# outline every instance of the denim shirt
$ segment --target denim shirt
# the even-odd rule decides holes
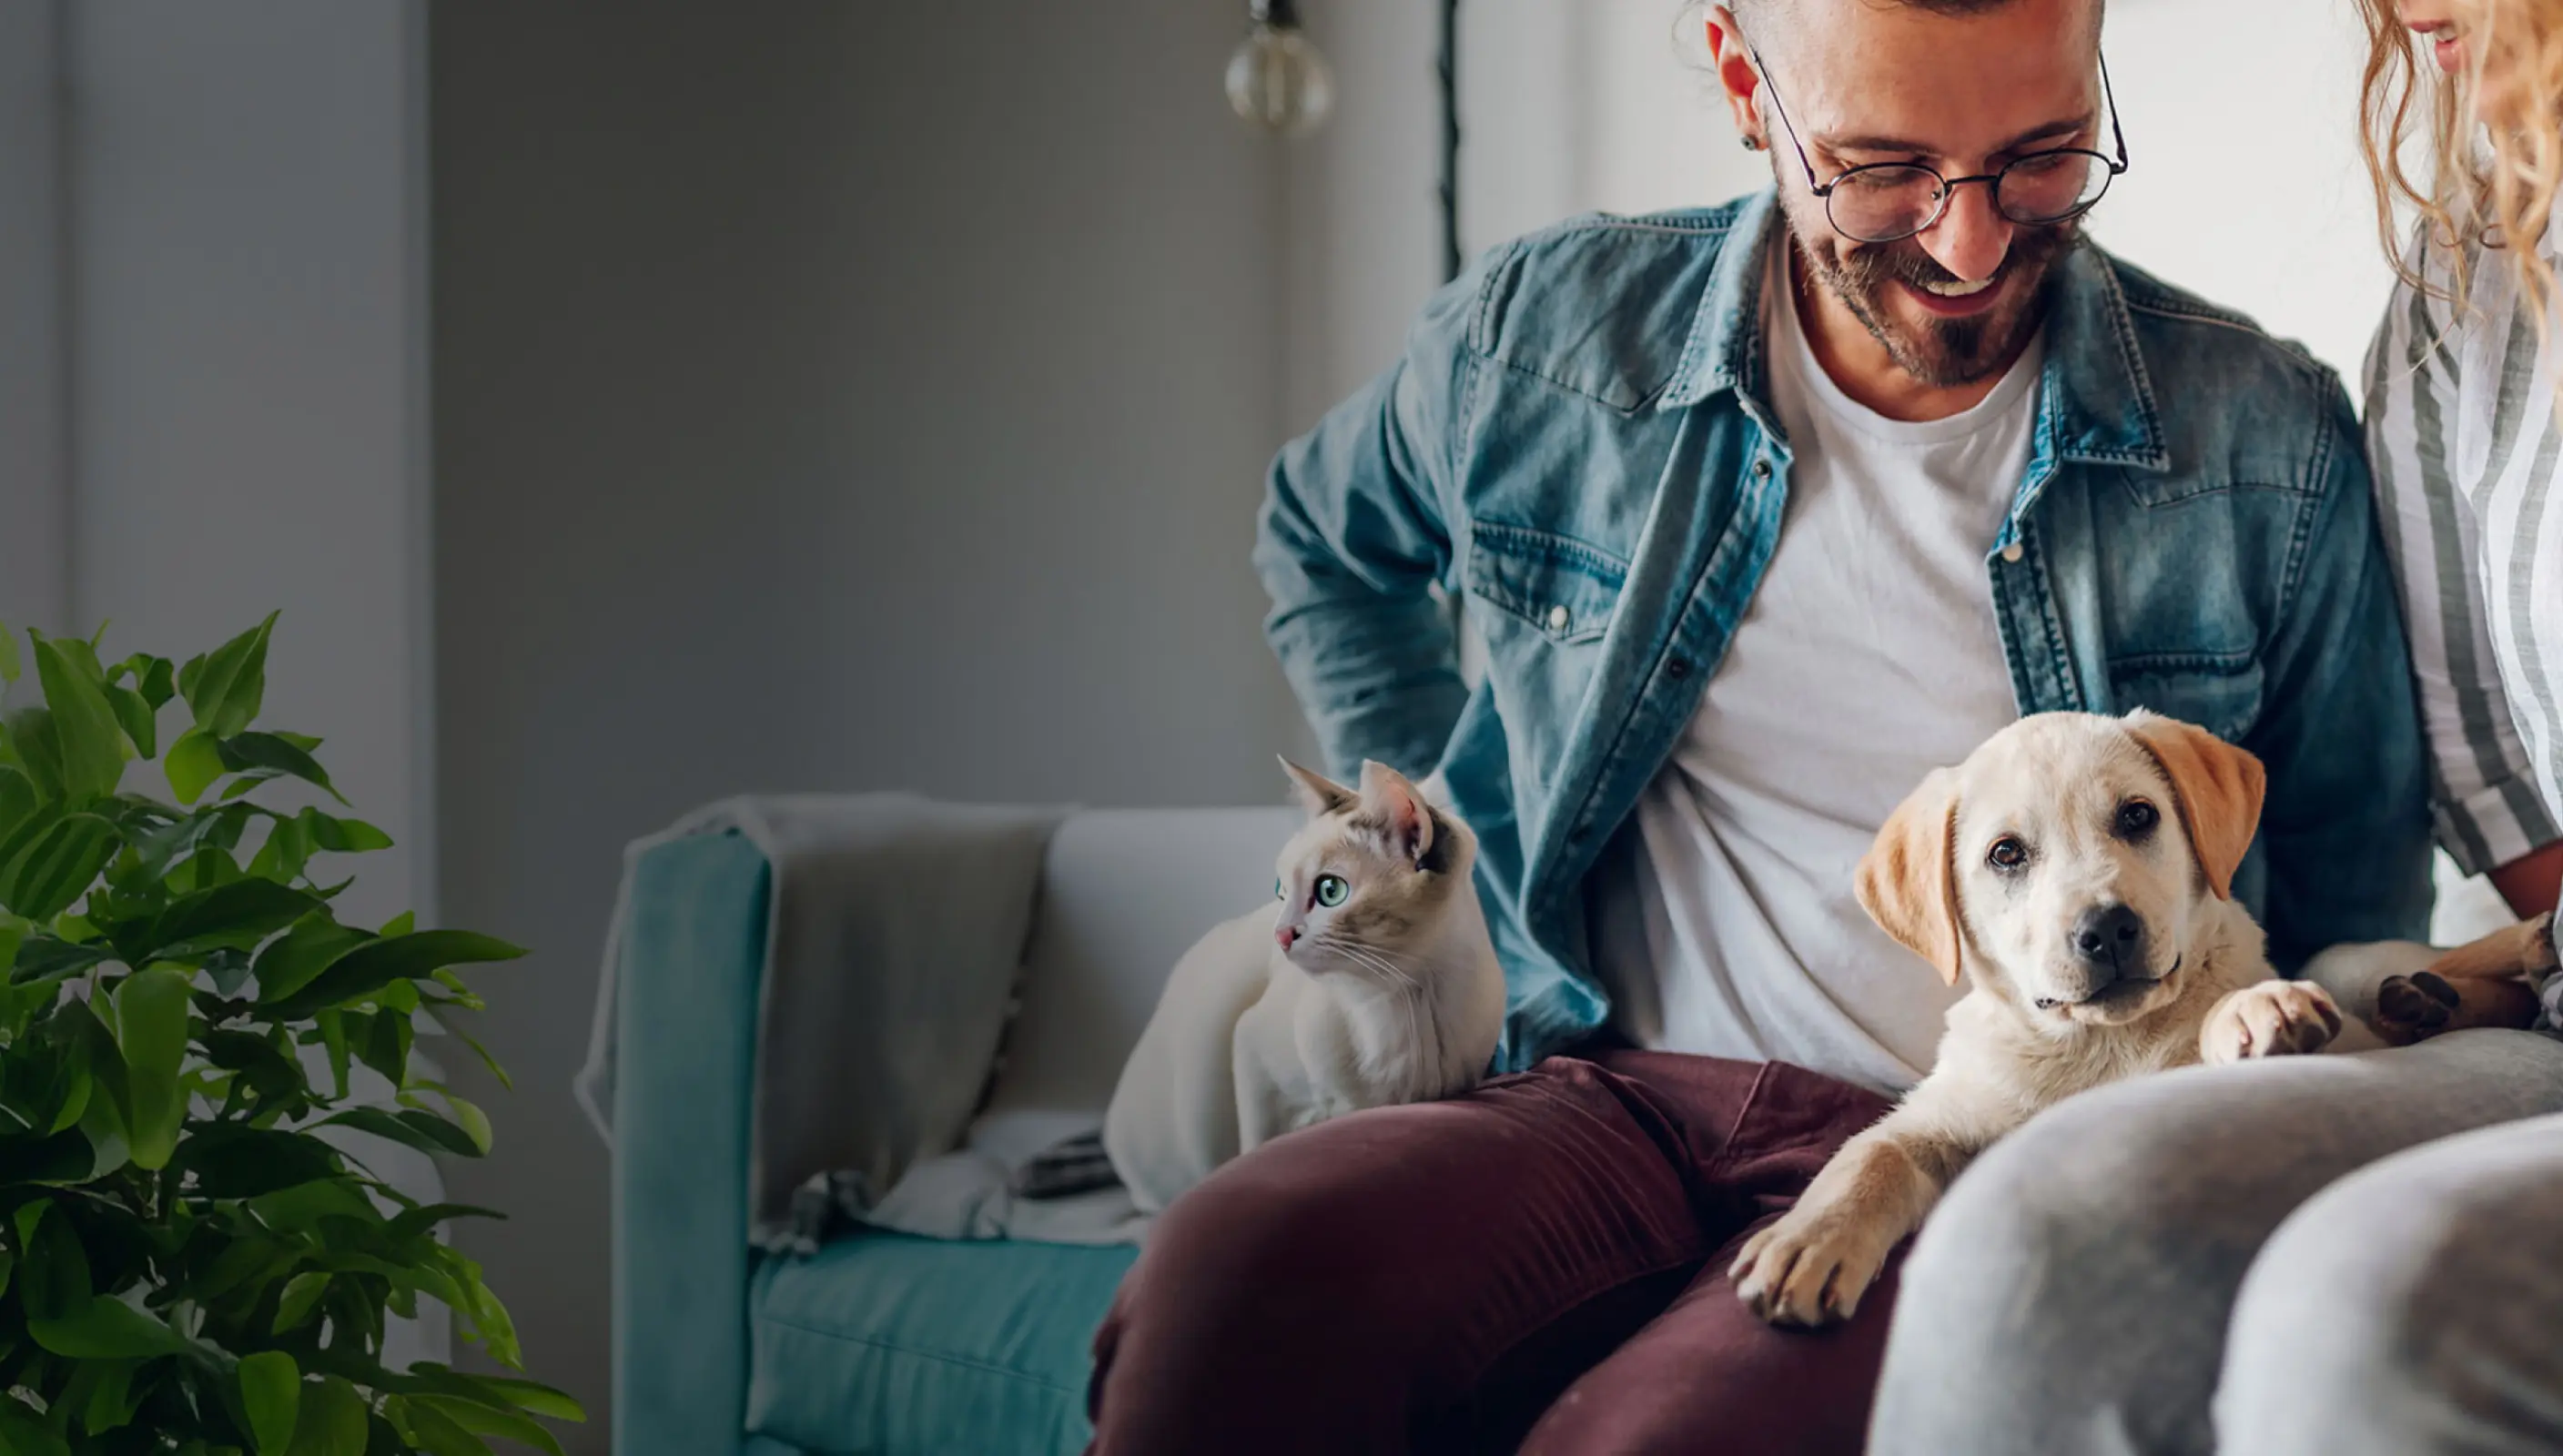
[[[1714,210],[1575,220],[1492,251],[1428,304],[1402,359],[1283,451],[1271,470],[1254,560],[1274,601],[1266,631],[1336,772],[1369,757],[1416,775],[1439,767],[1480,843],[1478,887],[1507,976],[1510,1006],[1496,1068],[1517,1070],[1602,1028],[1610,1005],[1591,972],[1585,876],[1676,745],[1773,556],[1790,484],[1791,451],[1769,403],[1759,319],[1773,198],[1767,191]],[[2157,709],[2251,748],[2269,771],[2260,834],[2235,883],[2284,968],[2332,942],[2422,936],[2431,903],[2424,756],[2396,598],[2378,534],[2358,428],[2336,375],[2296,349],[2086,245],[2058,263],[2028,465],[1985,567],[2020,711]],[[1437,588],[1464,599],[1488,647],[1483,680],[1467,688]]]

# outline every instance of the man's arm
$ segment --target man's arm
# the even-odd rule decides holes
[[[2327,382],[2327,424],[2315,462],[2322,486],[2288,613],[2265,658],[2264,715],[2249,744],[2268,767],[2268,791],[2262,831],[2267,871],[2267,927],[2273,963],[2288,972],[2336,942],[2423,939],[2432,901],[2426,755],[2392,575],[2385,559],[2357,426],[2337,382]]]
[[[1265,629],[1332,770],[1345,777],[1368,757],[1419,779],[1435,768],[1466,700],[1450,619],[1431,588],[1449,573],[1464,410],[1478,361],[1467,336],[1483,281],[1475,270],[1434,296],[1417,324],[1402,359],[1283,450],[1271,470],[1253,559],[1273,602]]]

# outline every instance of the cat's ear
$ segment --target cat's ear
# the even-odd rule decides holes
[[[1437,831],[1434,816],[1423,794],[1406,778],[1379,762],[1364,760],[1361,773],[1361,802],[1365,812],[1385,822],[1392,843],[1402,858],[1420,867],[1431,858]]]
[[[1279,760],[1294,784],[1300,801],[1312,818],[1322,817],[1351,805],[1357,798],[1353,791],[1283,757]]]

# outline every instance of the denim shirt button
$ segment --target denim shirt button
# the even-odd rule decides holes
[[[2015,541],[2003,548],[2000,554],[2003,560],[2007,563],[2017,564],[2022,560],[2025,554],[2025,548],[2019,541]]]
[[[1571,613],[1567,607],[1561,604],[1552,606],[1547,616],[1547,625],[1551,631],[1561,633],[1567,630],[1572,620]]]

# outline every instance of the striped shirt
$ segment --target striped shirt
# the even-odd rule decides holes
[[[2544,346],[2505,258],[2476,249],[2469,261],[2469,295],[2462,307],[2407,284],[2398,287],[2366,361],[2366,422],[2379,518],[2400,590],[2419,699],[2431,748],[2434,807],[2440,842],[2467,873],[2495,868],[2556,838],[2563,816],[2563,489],[2556,488],[2563,420],[2557,413],[2557,351]],[[2412,261],[2434,280],[2448,277],[2444,256],[2426,257],[2417,236]]]

